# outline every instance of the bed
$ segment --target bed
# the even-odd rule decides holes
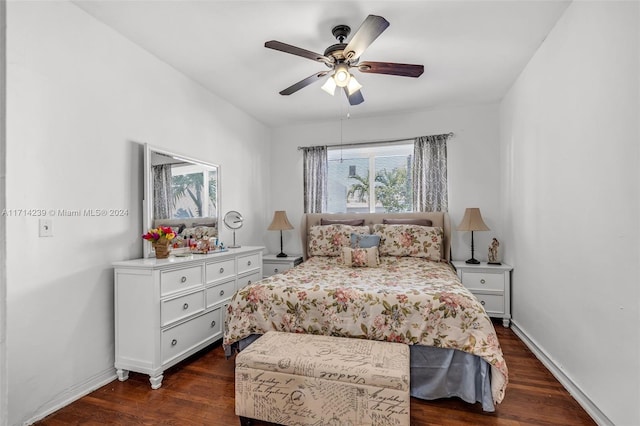
[[[502,402],[508,380],[508,370],[493,325],[480,303],[460,282],[450,263],[450,225],[447,213],[415,213],[393,214],[308,214],[303,220],[303,244],[306,261],[283,274],[277,274],[237,291],[228,305],[223,344],[228,356],[245,347],[268,330],[329,335],[399,342],[410,345],[411,361],[411,396],[428,400],[451,397],[458,397],[469,403],[480,402],[484,411],[495,411],[495,404]]]

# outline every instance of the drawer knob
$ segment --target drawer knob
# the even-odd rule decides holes
[[[181,278],[181,282],[184,283],[188,280],[187,279],[186,276],[182,276]]]
[[[485,305],[485,301],[483,300],[479,302],[482,304],[480,305],[484,306]]]
[[[219,294],[221,296],[225,295],[224,294],[224,290],[221,290]]]
[[[177,341],[178,340],[174,339],[171,341],[171,345],[173,346],[177,345]]]
[[[251,284],[253,282],[250,280],[248,280],[247,285]]]
[[[184,310],[188,309],[189,306],[188,303],[184,303],[183,308]]]
[[[486,283],[485,279],[481,279],[480,282],[481,284],[485,284]]]
[[[216,322],[214,319],[211,323],[211,327],[215,327],[216,323]]]
[[[275,268],[274,271],[276,273],[278,273],[278,268]]]
[[[251,266],[251,264],[252,264],[250,260],[247,262],[248,267],[249,266]]]
[[[220,275],[221,274],[224,273],[224,269],[222,266],[219,270]]]

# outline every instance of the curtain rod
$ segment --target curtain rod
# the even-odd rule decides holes
[[[328,148],[339,147],[344,147],[363,146],[383,144],[388,144],[398,142],[408,141],[413,140],[419,137],[424,137],[422,136],[417,136],[415,137],[409,137],[398,139],[383,140],[371,141],[353,142],[341,144],[335,144],[321,145]],[[298,146],[297,149],[300,150],[313,147],[314,146]],[[450,132],[445,135],[450,137],[454,137],[454,132]]]

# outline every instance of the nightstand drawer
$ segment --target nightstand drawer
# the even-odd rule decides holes
[[[480,294],[474,293],[475,296],[480,302],[488,314],[502,314],[505,312],[504,303],[504,296],[500,295],[484,294]]]
[[[504,291],[505,287],[504,274],[500,273],[500,274],[481,272],[465,272],[462,273],[462,282],[464,286],[471,290],[487,290]]]
[[[279,257],[276,255],[271,254],[263,255],[263,275],[265,278],[279,273],[282,273],[302,263],[303,259],[301,255],[290,255],[286,257]]]
[[[282,273],[292,268],[294,266],[290,263],[271,263],[264,261],[263,264],[263,273],[265,277],[266,277],[280,273]]]
[[[164,295],[203,285],[202,270],[202,266],[194,266],[192,267],[169,271],[162,271],[160,274],[160,282],[161,294]]]

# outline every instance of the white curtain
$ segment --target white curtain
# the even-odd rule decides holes
[[[304,198],[304,213],[321,213],[326,211],[328,163],[326,146],[316,146],[312,147],[303,147]]]
[[[447,158],[447,148],[446,144],[450,134],[443,134],[419,137],[415,139],[414,144],[413,181],[413,192],[414,210],[424,212],[448,211]]]
[[[171,165],[159,165],[153,166],[153,204],[154,210],[153,214],[155,219],[167,219],[171,217],[173,199]]]

